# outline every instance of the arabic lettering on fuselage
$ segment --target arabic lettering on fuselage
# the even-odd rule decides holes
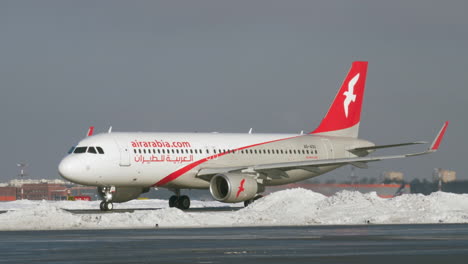
[[[159,155],[146,155],[140,154],[142,155],[137,155],[134,157],[134,161],[138,163],[147,164],[155,162],[171,162],[175,164],[180,163],[192,162],[193,160],[193,155],[169,155],[171,154],[157,156]]]

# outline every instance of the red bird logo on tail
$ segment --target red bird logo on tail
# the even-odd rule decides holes
[[[238,191],[236,197],[237,198],[238,198],[240,194],[244,191],[246,190],[244,188],[245,180],[244,178],[240,183],[239,188],[238,186]]]

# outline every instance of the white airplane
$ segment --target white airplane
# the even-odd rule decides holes
[[[61,176],[69,181],[84,185],[97,186],[98,192],[102,197],[101,210],[113,210],[113,202],[119,203],[131,200],[146,192],[152,187],[168,188],[176,193],[169,200],[169,206],[187,210],[190,206],[190,198],[180,193],[181,189],[209,189],[214,199],[226,203],[244,202],[246,206],[260,197],[266,186],[289,184],[317,176],[348,164],[361,168],[366,168],[368,162],[422,155],[434,152],[438,149],[449,122],[445,122],[431,146],[424,152],[386,156],[366,156],[377,149],[425,143],[427,142],[414,142],[377,146],[369,141],[358,139],[361,109],[363,101],[368,62],[356,61],[352,65],[328,112],[318,127],[308,134],[278,134],[226,133],[121,133],[110,132],[94,135],[91,127],[86,138],[80,141],[60,163],[58,169]]]

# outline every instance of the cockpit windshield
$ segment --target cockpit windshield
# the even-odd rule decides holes
[[[99,146],[97,147],[96,148],[99,154],[104,154],[104,150],[100,147]]]
[[[87,149],[87,147],[79,147],[75,148],[75,149],[73,153],[77,154],[81,153],[85,153]]]
[[[73,149],[69,150],[75,154],[85,153],[98,154],[104,154],[104,149],[98,146],[88,146],[90,147],[84,146],[80,146],[82,147],[71,148]]]
[[[70,154],[74,152],[75,148],[75,146],[72,146],[67,153]]]
[[[91,147],[93,146],[89,147],[88,148],[88,152],[87,150],[88,153],[97,154],[97,152],[95,148],[96,147]]]

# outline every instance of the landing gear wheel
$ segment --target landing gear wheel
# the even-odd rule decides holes
[[[177,207],[178,197],[174,195],[170,197],[169,202],[169,207]]]
[[[105,210],[107,211],[111,211],[113,208],[113,203],[111,202],[106,202],[104,205]]]
[[[103,201],[100,203],[100,207],[101,211],[111,211],[113,208],[113,203],[111,202],[107,202]]]
[[[255,201],[264,197],[262,195],[258,195],[256,196],[252,199],[244,201],[244,207],[246,207],[251,204]]]
[[[189,197],[184,195],[184,196],[179,197],[177,205],[178,208],[182,210],[185,210],[190,208],[190,199]]]

